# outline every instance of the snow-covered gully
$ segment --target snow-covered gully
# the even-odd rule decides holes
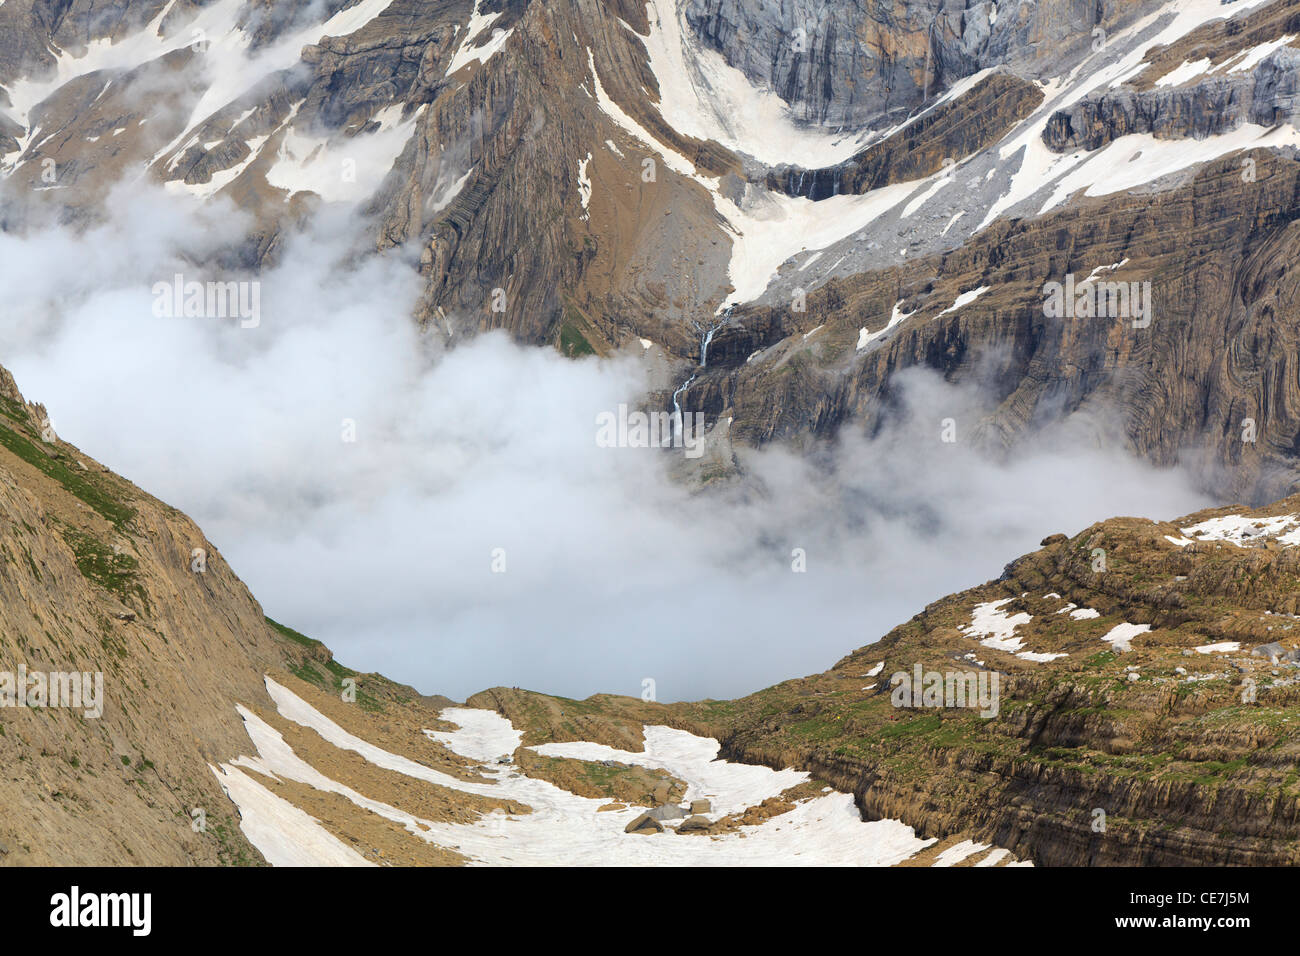
[[[630,805],[609,810],[609,800],[576,795],[550,782],[525,775],[508,759],[520,746],[523,734],[494,711],[455,707],[443,710],[441,717],[458,728],[452,731],[424,731],[428,737],[478,764],[479,781],[462,780],[375,745],[351,733],[289,689],[268,677],[265,684],[282,718],[310,730],[338,749],[357,754],[373,765],[461,793],[510,801],[527,807],[531,812],[486,814],[470,824],[429,821],[363,795],[321,773],[297,754],[277,730],[245,708],[238,709],[257,753],[211,768],[240,812],[242,832],[275,865],[371,865],[321,823],[263,785],[258,778],[291,781],[345,797],[357,808],[402,825],[416,839],[456,850],[478,865],[811,865],[888,866],[901,863],[936,845],[897,820],[863,821],[850,795],[827,789],[762,823],[718,834],[692,835],[674,833],[673,821],[665,821],[665,831],[648,836],[625,833],[626,826],[646,809]],[[666,771],[688,785],[684,800],[709,800],[711,818],[740,813],[809,780],[807,772],[734,763],[718,759],[719,742],[667,727],[645,726],[643,752],[629,752],[590,742],[552,743],[530,748],[542,755],[595,762],[608,761]],[[1000,863],[1007,853],[996,849],[985,866]],[[942,866],[953,860],[954,850],[942,858]]]

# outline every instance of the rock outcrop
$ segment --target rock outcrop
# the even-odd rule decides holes
[[[53,433],[42,406],[25,403],[8,372],[0,368],[0,669],[0,758],[8,771],[0,781],[0,863],[114,865],[258,864],[262,859],[242,835],[238,817],[209,767],[245,751],[248,738],[234,705],[269,706],[262,675],[285,668],[322,681],[333,663],[328,650],[271,623],[213,545],[187,517],[113,474]],[[375,684],[380,695],[391,685]]]
[[[977,0],[934,0],[763,4],[734,0],[689,0],[684,16],[700,37],[758,85],[778,92],[801,121],[832,127],[880,126],[887,118],[906,115],[959,80],[985,68],[1009,64],[1026,73],[1067,64],[1089,48],[1095,29],[1114,32],[1154,6],[1150,3],[1094,3],[1071,0],[1036,2]]]
[[[976,438],[1002,450],[1034,432],[1051,406],[1051,418],[1094,409],[1099,420],[1118,423],[1095,439],[1102,444],[1119,444],[1160,465],[1199,459],[1206,484],[1216,492],[1257,503],[1288,493],[1300,483],[1294,452],[1300,431],[1300,400],[1286,357],[1296,340],[1293,262],[1300,163],[1284,156],[1256,152],[1256,177],[1245,179],[1239,158],[1216,161],[1178,189],[1153,195],[1085,200],[1041,218],[998,223],[947,255],[831,282],[808,294],[803,313],[784,306],[738,308],[710,346],[710,367],[692,383],[685,400],[714,417],[732,417],[732,439],[747,444],[829,438],[849,423],[872,434],[890,413],[889,386],[899,369],[932,368],[950,381],[985,382],[989,407],[968,411]],[[1054,317],[1046,314],[1046,283],[1074,275],[1079,282],[1100,268],[1107,279],[1151,283],[1153,312],[1149,328],[1134,328],[1132,316]],[[859,351],[862,329],[882,333],[898,313],[908,317]],[[983,288],[988,290],[960,309],[950,310],[961,293]],[[1257,441],[1242,440],[1247,418],[1259,428]]]
[[[968,93],[938,105],[840,165],[815,169],[781,166],[767,170],[765,185],[768,189],[816,201],[840,194],[861,194],[893,184],[923,179],[998,142],[1018,123],[1034,112],[1044,99],[1037,85],[1005,72],[994,72],[976,84]]]
[[[1203,512],[1168,523],[1123,518],[1102,522],[1011,563],[999,580],[934,603],[877,643],[855,651],[823,674],[788,682],[733,703],[722,752],[732,759],[799,766],[854,792],[865,815],[902,819],[929,837],[965,831],[1046,865],[1296,865],[1300,799],[1294,768],[1297,744],[1289,724],[1300,701],[1300,663],[1251,654],[1251,648],[1275,642],[1292,651],[1300,638],[1300,610],[1292,587],[1300,570],[1300,551],[1287,535],[1300,524],[1300,497],[1252,512],[1238,507]],[[919,669],[944,675],[999,675],[997,713],[991,717],[938,695],[931,704],[896,693]]]
[[[1166,139],[1197,139],[1228,133],[1247,123],[1269,128],[1284,123],[1295,126],[1300,106],[1296,100],[1300,87],[1300,49],[1284,47],[1266,56],[1253,70],[1166,89],[1109,91],[1081,102],[1052,116],[1042,138],[1048,147],[1061,153],[1073,149],[1096,150],[1125,135],[1149,134]]]

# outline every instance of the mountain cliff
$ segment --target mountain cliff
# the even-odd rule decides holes
[[[704,414],[710,455],[681,471],[698,484],[744,475],[744,451],[774,444],[812,459],[847,435],[879,435],[900,410],[899,375],[925,368],[981,397],[958,411],[953,427],[994,456],[1011,459],[1050,424],[1072,424],[1084,444],[1191,470],[1215,500],[1245,502],[1166,523],[1118,518],[1048,539],[990,583],[943,599],[827,671],[733,700],[670,704],[607,695],[576,701],[500,686],[456,704],[343,666],[319,643],[269,619],[195,523],[64,442],[4,371],[0,378],[0,674],[17,706],[1,706],[0,858],[9,863],[392,864],[775,861],[965,865],[1297,862],[1294,703],[1300,416],[1296,353],[1300,0],[897,0],[767,4],[740,0],[207,0],[0,1],[0,231],[21,238],[52,222],[81,237],[115,214],[112,197],[147,184],[183,208],[220,209],[240,235],[192,265],[220,277],[274,269],[296,231],[342,209],[359,227],[354,257],[410,261],[421,291],[409,320],[432,351],[496,330],[575,359],[632,355],[658,369],[646,408]],[[895,695],[911,673],[968,675],[986,707],[916,705]]]
[[[426,291],[414,317],[431,337],[453,345],[489,328],[580,356],[650,342],[680,376],[679,406],[731,422],[719,443],[819,442],[847,430],[874,432],[894,374],[918,365],[966,383],[983,364],[994,363],[993,407],[975,431],[997,449],[1025,440],[1030,423],[1089,416],[1102,405],[1115,427],[1102,437],[1156,463],[1204,462],[1207,490],[1259,504],[1295,489],[1292,451],[1300,426],[1285,376],[1255,343],[1285,351],[1294,123],[1296,4],[1291,0],[1184,3],[968,2],[785,4],[611,0],[369,0],[269,9],[237,0],[56,6],[11,0],[0,11],[7,38],[0,53],[0,123],[9,229],[50,207],[70,223],[94,221],[113,182],[141,175],[198,204],[226,198],[254,217],[248,239],[226,259],[252,269],[277,258],[284,233],[325,204],[360,203],[374,248],[415,247]],[[1043,314],[1044,287],[1069,275],[1151,285],[1151,326]],[[1259,438],[1249,449],[1231,438],[1247,417]],[[670,408],[668,393],[646,400]]]
[[[7,609],[1,635],[7,678],[28,674],[19,706],[0,707],[7,813],[0,845],[7,863],[425,865],[562,862],[576,849],[584,862],[751,862],[788,857],[793,838],[809,861],[917,865],[1295,863],[1300,804],[1291,721],[1300,695],[1300,497],[1260,509],[1218,508],[1169,522],[1119,518],[1046,539],[1041,550],[1010,563],[999,580],[936,602],[874,644],[854,651],[825,673],[792,680],[737,700],[666,704],[605,695],[578,702],[505,687],[485,691],[462,707],[341,666],[320,644],[270,620],[193,523],[50,434],[43,407],[25,403],[5,373],[0,428],[0,486],[5,500],[0,588]],[[899,698],[897,688],[917,671],[995,680],[989,699],[954,705]],[[103,689],[69,704],[33,691],[32,676],[98,673]]]

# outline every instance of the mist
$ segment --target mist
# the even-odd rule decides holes
[[[53,226],[0,235],[0,272],[8,298],[0,354],[30,400],[46,403],[58,435],[194,518],[273,618],[327,643],[346,665],[459,699],[491,685],[519,686],[576,698],[600,692],[638,695],[649,678],[660,700],[732,697],[828,667],[853,649],[874,641],[939,597],[988,580],[1050,532],[1071,533],[1117,513],[1167,519],[1209,504],[1185,474],[1136,462],[1098,422],[1051,427],[996,462],[965,438],[966,422],[982,396],[913,371],[896,379],[901,405],[872,440],[850,425],[832,449],[805,459],[779,448],[740,451],[743,479],[698,492],[670,477],[670,452],[597,446],[596,416],[644,397],[651,373],[641,356],[570,360],[549,349],[517,346],[497,332],[444,347],[442,334],[421,333],[411,317],[422,287],[408,251],[357,258],[364,240],[346,206],[325,205],[308,232],[288,237],[279,263],[260,276],[208,275],[195,266],[239,239],[248,222],[220,200],[202,206],[139,183],[111,195],[105,224],[80,234]],[[154,316],[151,288],[180,272],[188,279],[259,280],[260,323]],[[941,418],[958,417],[958,442],[940,442]],[[800,548],[807,570],[793,569]]]

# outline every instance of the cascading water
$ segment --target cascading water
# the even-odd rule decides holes
[[[682,414],[679,400],[679,396],[691,385],[697,376],[698,372],[691,375],[673,394],[672,399],[674,414],[673,420],[675,441],[680,438],[682,431]]]
[[[697,327],[701,334],[699,364],[697,368],[685,382],[673,393],[672,400],[674,413],[673,417],[675,436],[680,436],[682,427],[682,415],[680,403],[680,397],[697,378],[700,370],[707,367],[707,356],[709,347],[716,332],[725,326],[728,322],[734,306],[728,306],[716,322],[706,329]]]
[[[700,356],[700,368],[707,367],[707,354],[709,346],[716,331],[720,329],[726,322],[731,310],[729,307],[723,318],[719,322],[708,329],[702,334]]]

